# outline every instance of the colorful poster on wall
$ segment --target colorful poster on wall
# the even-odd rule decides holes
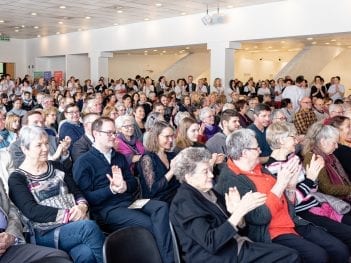
[[[51,71],[44,71],[44,76],[43,76],[46,81],[50,81],[52,75]]]
[[[64,77],[63,75],[63,71],[54,71],[54,78],[56,83],[59,84],[60,84]]]
[[[42,77],[44,77],[44,72],[42,71],[34,71],[33,73],[34,77],[33,75],[34,79],[38,79]]]

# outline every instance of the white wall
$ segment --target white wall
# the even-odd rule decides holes
[[[5,41],[0,41],[0,62],[15,63],[15,74],[16,76],[20,76],[22,77],[30,71],[28,68],[26,57],[26,41],[24,40],[12,39],[11,38],[9,42]]]
[[[90,60],[87,54],[81,54],[77,55],[67,55],[66,58],[66,68],[65,75],[67,80],[70,76],[74,76],[79,79],[80,79],[81,83],[85,83],[83,81],[90,78]]]

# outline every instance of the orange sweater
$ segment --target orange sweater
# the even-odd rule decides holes
[[[288,204],[285,195],[282,195],[280,198],[270,191],[274,185],[276,181],[274,177],[268,174],[263,174],[261,164],[259,164],[250,172],[241,171],[239,167],[238,167],[229,159],[227,162],[230,169],[236,174],[241,174],[246,176],[255,184],[257,191],[263,193],[267,194],[266,206],[268,207],[272,216],[271,221],[269,225],[269,232],[272,240],[279,235],[286,234],[297,234],[294,229],[295,225],[289,213],[288,208]]]

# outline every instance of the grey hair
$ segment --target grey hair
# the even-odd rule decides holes
[[[297,133],[295,126],[291,123],[283,122],[276,122],[278,123],[273,123],[267,128],[266,133],[266,139],[268,143],[272,149],[280,149],[281,147],[281,142],[282,140],[287,138],[288,136],[292,134],[296,135]]]
[[[284,117],[285,115],[285,114],[283,110],[279,109],[275,109],[272,113],[271,116],[271,120],[274,120],[277,116],[280,112]]]
[[[32,142],[39,140],[44,137],[47,138],[48,138],[48,134],[47,133],[43,128],[36,126],[28,125],[30,126],[25,126],[21,128],[20,133],[19,132],[20,145],[26,148],[27,149],[29,149]]]
[[[202,122],[206,117],[206,114],[210,112],[211,113],[213,113],[213,110],[209,107],[205,107],[201,109],[199,114],[199,118]]]
[[[330,125],[326,125],[321,122],[317,122],[310,126],[304,139],[303,155],[304,155],[312,151],[314,147],[319,147],[322,139],[335,138],[333,139],[339,140],[339,130],[336,128]]]
[[[181,120],[185,118],[186,117],[191,117],[190,113],[186,111],[182,112],[179,112],[175,115],[174,120],[174,124],[178,127]]]
[[[336,104],[332,103],[334,104],[330,104],[328,110],[330,112],[335,112],[338,108],[342,108],[340,109],[344,110],[344,108],[342,104]]]
[[[158,112],[150,112],[148,115],[148,116],[145,123],[145,128],[147,131],[151,129],[157,121],[161,121],[162,119],[162,115]]]
[[[174,173],[179,182],[183,183],[185,180],[185,175],[190,175],[194,172],[196,168],[198,163],[203,162],[209,162],[212,156],[210,152],[206,149],[201,147],[188,147],[181,151],[177,156],[177,161],[175,164]]]
[[[120,130],[125,123],[129,121],[130,122],[134,124],[135,122],[134,117],[130,115],[123,115],[118,117],[117,117],[115,121],[115,125],[116,129]]]
[[[234,160],[239,160],[242,155],[243,150],[252,146],[253,141],[256,141],[255,132],[250,129],[239,129],[230,134],[226,139],[226,144],[228,155]]]
[[[225,103],[222,108],[222,112],[223,112],[228,109],[232,109],[235,110],[235,107],[233,103]]]

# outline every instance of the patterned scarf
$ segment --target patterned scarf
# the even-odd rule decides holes
[[[0,130],[0,136],[2,139],[0,141],[0,149],[3,148],[4,148],[8,147],[10,143],[9,143],[8,139],[9,135],[9,131],[5,129],[4,128],[1,132]]]
[[[325,168],[327,172],[329,178],[333,184],[338,185],[351,185],[351,183],[349,180],[348,176],[344,170],[338,159],[336,158],[334,154],[330,154],[328,155],[326,154],[316,147],[313,150],[314,153],[320,155],[325,161]]]

